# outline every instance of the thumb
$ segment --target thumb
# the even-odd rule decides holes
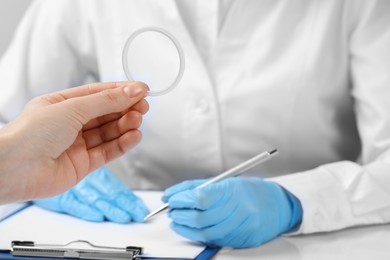
[[[144,83],[134,82],[127,85],[115,88],[103,90],[103,91],[84,96],[71,98],[61,102],[65,110],[74,112],[71,114],[83,124],[85,124],[91,120],[98,117],[109,114],[124,111],[137,103],[147,95],[148,88]]]

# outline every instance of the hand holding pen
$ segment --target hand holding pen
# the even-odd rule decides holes
[[[273,156],[277,154],[277,150],[275,149],[271,151],[266,151],[230,169],[226,171],[204,183],[196,187],[198,189],[205,187],[213,183],[215,183],[230,177],[234,177],[240,175],[246,171],[261,163],[262,163],[273,157]],[[161,207],[147,215],[144,219],[144,221],[147,221],[154,216],[168,209],[170,204],[166,203]]]
[[[172,221],[170,226],[176,233],[189,239],[207,245],[238,248],[256,247],[282,234],[298,227],[302,218],[302,208],[299,201],[295,196],[275,182],[257,177],[229,178],[240,174],[257,164],[271,158],[277,151],[264,153],[210,180],[197,180],[185,181],[171,187],[164,192],[163,200],[168,203],[170,210],[168,216]]]

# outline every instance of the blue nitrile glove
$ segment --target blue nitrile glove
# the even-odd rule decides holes
[[[99,222],[106,220],[119,223],[127,223],[131,221],[139,222],[143,222],[143,219],[149,212],[142,200],[138,197],[127,187],[123,184],[105,167],[101,167],[87,176],[77,185],[68,191],[60,195],[47,199],[33,201],[33,203],[41,207],[54,211],[71,215],[85,220]]]
[[[163,200],[169,203],[171,210],[168,215],[172,219],[171,228],[177,233],[187,238],[209,245],[238,248],[255,247],[295,228],[300,224],[302,217],[302,208],[297,198],[277,184],[257,178],[230,178],[199,189],[193,189],[205,180],[186,181],[167,189],[164,194]]]

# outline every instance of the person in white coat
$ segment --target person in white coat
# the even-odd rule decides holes
[[[144,137],[139,146],[109,166],[130,187],[140,189],[164,189],[183,180],[209,178],[265,150],[276,148],[281,152],[276,158],[246,173],[256,179],[240,177],[210,188],[212,194],[221,194],[224,189],[235,194],[216,206],[219,196],[199,210],[199,198],[205,198],[200,190],[198,195],[186,188],[196,185],[192,182],[168,189],[164,198],[176,209],[171,211],[174,229],[188,238],[210,244],[238,247],[256,246],[285,232],[297,234],[337,230],[352,226],[385,223],[390,221],[390,57],[390,2],[385,0],[362,1],[352,0],[308,1],[243,1],[237,0],[189,1],[172,0],[166,1],[63,1],[36,1],[25,16],[11,46],[0,63],[0,81],[3,85],[0,97],[0,116],[3,121],[11,120],[32,96],[80,84],[91,79],[98,81],[126,80],[121,61],[122,49],[128,36],[142,27],[158,26],[174,34],[183,47],[186,58],[186,69],[179,87],[167,95],[148,99],[151,107],[142,127]],[[220,205],[236,205],[245,216],[239,202],[262,203],[262,193],[246,192],[258,189],[260,181],[281,187],[287,196],[279,192],[280,198],[251,208],[275,207],[268,217],[282,222],[283,227],[266,237],[258,238],[267,222],[247,226],[242,232],[239,225],[232,225],[228,216],[236,216],[231,210],[223,211]],[[194,223],[195,219],[206,219],[211,213],[221,216],[215,223]],[[289,222],[297,207],[303,209],[303,216]],[[276,203],[280,199],[291,207],[284,212]],[[172,59],[161,49],[159,60]],[[145,47],[160,49],[157,41]],[[247,224],[242,216],[236,221]],[[209,206],[215,206],[218,210],[211,212]],[[285,213],[286,221],[280,220]]]

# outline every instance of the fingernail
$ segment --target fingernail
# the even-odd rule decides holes
[[[124,89],[124,91],[130,98],[135,97],[142,93],[143,91],[142,87],[138,86],[126,86]]]

